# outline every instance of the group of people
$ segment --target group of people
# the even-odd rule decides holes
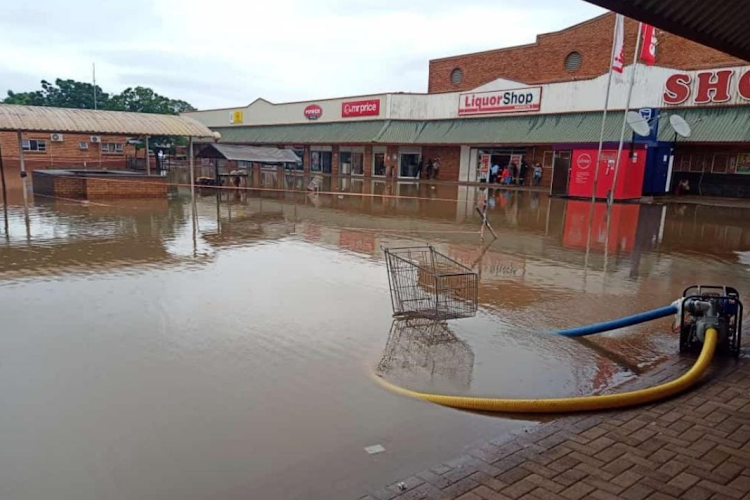
[[[502,168],[496,163],[491,168],[489,174],[489,183],[495,184],[512,185],[523,185],[527,176],[529,170],[529,166],[523,158],[519,168],[514,161]],[[536,186],[540,183],[542,176],[542,166],[537,162],[532,169],[532,185]]]
[[[423,169],[425,171],[426,179],[435,179],[438,177],[440,166],[440,157],[433,159],[428,159],[426,164],[426,169],[424,160],[420,158],[419,162],[416,168],[414,177],[417,179],[421,178]]]

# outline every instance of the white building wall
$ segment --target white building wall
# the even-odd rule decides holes
[[[254,125],[320,123],[386,119],[409,120],[430,120],[458,118],[459,101],[461,93],[423,94],[392,93],[293,103],[275,104],[259,99],[243,109],[244,119],[241,124],[230,125],[230,116],[233,109],[212,110],[184,113],[211,127],[243,126]],[[506,113],[499,115],[481,115],[493,116],[532,115],[598,111],[602,109],[606,91],[608,74],[593,79],[546,84],[542,85],[541,110],[532,112]],[[688,101],[678,106],[665,105],[663,98],[665,83],[670,75],[687,72],[695,83],[698,71],[684,71],[654,66],[637,65],[631,108],[654,107],[662,108],[694,106],[695,86]],[[380,115],[342,119],[341,103],[362,100],[380,100]],[[621,79],[613,79],[610,97],[610,109],[624,109],[627,95],[627,86],[634,66],[629,66]],[[530,86],[524,83],[498,79],[472,91],[479,92],[516,89]],[[736,90],[738,80],[742,73],[750,70],[750,66],[732,68],[735,72],[730,91],[732,99],[723,105],[735,105],[750,104],[739,96]],[[311,104],[318,104],[323,110],[322,116],[313,123],[304,116],[304,109]]]

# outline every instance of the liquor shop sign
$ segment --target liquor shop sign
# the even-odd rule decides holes
[[[458,115],[491,114],[540,111],[541,107],[542,87],[531,87],[496,91],[464,93],[459,95],[459,102]]]

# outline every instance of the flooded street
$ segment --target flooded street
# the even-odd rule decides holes
[[[282,190],[307,186],[304,179],[267,172],[250,182],[266,190],[198,190],[195,203],[177,175],[168,200],[118,200],[86,203],[30,196],[26,207],[18,185],[10,190],[6,228],[0,226],[0,402],[0,497],[4,500],[90,500],[355,498],[366,488],[377,488],[451,458],[476,442],[522,430],[540,421],[461,412],[393,395],[372,381],[376,374],[413,389],[505,397],[548,397],[587,394],[605,390],[647,371],[678,350],[678,338],[667,319],[582,341],[559,337],[544,332],[609,319],[671,303],[692,283],[733,285],[750,302],[750,210],[686,205],[615,205],[608,220],[606,206],[551,198],[535,192],[483,191],[473,187],[326,178],[320,196]],[[394,320],[382,247],[428,244],[479,272],[479,313],[473,318],[440,322]],[[498,240],[481,242],[475,206],[486,198]],[[380,443],[386,452],[369,456],[363,448]]]

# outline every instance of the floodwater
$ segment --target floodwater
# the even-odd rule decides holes
[[[29,196],[25,205],[19,184],[12,185],[0,235],[0,497],[4,500],[154,500],[354,498],[460,454],[467,447],[536,425],[539,420],[461,412],[392,395],[372,381],[373,372],[411,388],[500,397],[551,397],[603,392],[654,367],[678,349],[669,319],[583,341],[557,337],[543,332],[612,318],[666,304],[693,283],[732,284],[747,298],[750,288],[750,210],[683,205],[616,205],[608,219],[605,206],[555,199],[537,193],[481,190],[456,186],[325,179],[320,196],[275,190],[309,182],[268,172],[250,181],[264,191],[200,190],[193,206],[189,190],[175,185],[168,200],[123,200],[86,203]],[[479,311],[476,317],[445,322],[393,321],[382,247],[427,244],[480,272]],[[486,198],[498,241],[481,243],[474,207]],[[369,456],[364,448],[379,443],[386,452]]]

